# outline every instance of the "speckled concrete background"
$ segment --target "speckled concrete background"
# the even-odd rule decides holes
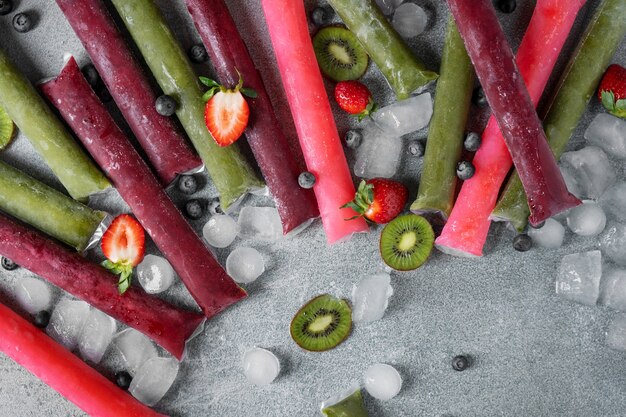
[[[415,273],[392,274],[394,293],[384,319],[371,324],[356,326],[348,341],[326,353],[306,353],[291,341],[287,327],[292,316],[304,301],[323,291],[347,297],[359,278],[382,268],[377,249],[378,228],[338,246],[328,247],[319,221],[298,236],[270,246],[237,240],[232,247],[246,244],[258,248],[267,259],[267,273],[247,288],[251,296],[207,324],[205,332],[190,343],[188,356],[171,391],[156,408],[172,416],[226,416],[230,417],[317,416],[320,401],[357,380],[369,365],[379,361],[394,364],[405,380],[400,396],[384,403],[366,396],[370,416],[623,416],[626,403],[626,364],[624,353],[614,352],[604,345],[604,334],[613,312],[601,306],[593,308],[573,304],[554,296],[553,284],[557,264],[563,255],[597,247],[596,240],[567,234],[563,248],[551,251],[535,249],[522,255],[509,246],[514,233],[500,225],[493,226],[484,258],[475,260],[454,258],[435,252],[429,262]],[[60,70],[63,52],[73,52],[83,64],[88,58],[53,0],[15,0],[19,10],[36,13],[38,26],[28,34],[17,34],[11,29],[10,17],[0,17],[0,43],[33,82]],[[0,356],[0,417],[83,416],[79,410],[6,357]],[[289,136],[296,140],[267,36],[259,0],[227,0],[262,74]],[[241,353],[254,345],[272,350],[281,360],[282,372],[274,384],[258,389],[247,384],[240,368]],[[433,69],[438,67],[447,11],[443,0],[417,0],[433,12],[433,25],[410,45]],[[61,187],[22,136],[0,156],[54,186]],[[185,48],[199,40],[180,0],[158,0]],[[500,16],[514,46],[518,44],[532,12],[533,1],[522,0],[514,14]],[[393,100],[384,81],[372,65],[365,78],[381,105]],[[414,196],[420,172],[420,160],[406,155],[399,178],[410,185]],[[593,0],[583,9],[563,55],[567,57],[599,0]],[[9,288],[25,271],[9,273],[0,270],[0,298],[14,307]],[[594,99],[571,144],[573,149],[583,146],[582,133],[601,106]],[[458,354],[472,355],[475,365],[463,374],[451,370],[450,359]],[[126,210],[117,195],[113,194],[96,199],[90,204],[117,212]],[[193,308],[193,303],[180,282],[164,297]],[[119,368],[119,358],[110,353],[99,369],[109,376]],[[622,43],[614,61],[626,65],[626,43]],[[344,132],[352,121],[337,113],[339,132]],[[475,129],[485,122],[484,114],[475,113],[472,118]],[[264,206],[269,200],[258,198],[250,203]],[[215,192],[210,186],[203,191],[207,198]],[[211,72],[209,67],[197,66],[199,73]],[[228,251],[221,251],[217,256],[224,261]],[[427,132],[416,132],[413,137],[424,138]],[[566,62],[564,58],[558,63],[557,74]],[[194,223],[199,231],[206,218]],[[623,179],[625,168],[615,165]],[[172,196],[181,203],[181,196],[172,191]],[[310,11],[315,2],[306,1]]]

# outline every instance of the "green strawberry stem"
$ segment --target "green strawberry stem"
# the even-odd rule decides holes
[[[102,264],[103,267],[117,275],[119,275],[118,285],[118,290],[120,294],[124,294],[131,284],[132,280],[132,276],[133,268],[130,264],[122,262],[118,262],[116,263],[109,260],[105,260]]]
[[[603,106],[612,114],[622,118],[626,118],[626,99],[622,99],[616,100],[613,92],[609,90],[604,90],[601,94]]]
[[[257,93],[254,89],[248,88],[243,86],[243,79],[241,73],[236,69],[239,79],[238,83],[234,89],[230,89],[207,77],[199,77],[200,82],[205,86],[209,87],[209,90],[203,94],[202,99],[206,102],[212,98],[217,92],[221,92],[225,93],[230,92],[240,92],[244,95],[251,98],[255,98],[259,95]]]
[[[365,180],[362,180],[359,186],[355,195],[355,199],[340,207],[343,208],[349,208],[354,210],[359,215],[343,220],[352,220],[364,216],[365,212],[369,209],[370,205],[374,202],[374,187],[372,184],[368,184]]]
[[[357,116],[359,121],[362,121],[365,117],[370,116],[377,110],[377,105],[370,96],[368,104],[365,109],[360,113]]]

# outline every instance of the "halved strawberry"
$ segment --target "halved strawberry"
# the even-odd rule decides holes
[[[137,220],[127,214],[121,214],[115,218],[104,234],[101,241],[101,246],[103,253],[107,259],[101,264],[106,268],[111,271],[120,276],[118,283],[118,288],[121,295],[130,287],[133,268],[139,264],[143,259],[145,251],[145,235],[144,230]]]
[[[243,95],[256,99],[257,94],[254,90],[243,87],[243,80],[240,74],[239,82],[234,89],[228,89],[215,81],[204,77],[200,77],[200,81],[210,89],[202,96],[206,102],[205,111],[205,122],[208,129],[219,146],[227,146],[232,144],[242,135],[248,124],[250,109]]]
[[[614,64],[609,66],[603,77],[598,90],[598,96],[605,108],[612,114],[622,118],[626,118],[626,68]]]

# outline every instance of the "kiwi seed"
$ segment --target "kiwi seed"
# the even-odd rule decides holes
[[[380,243],[380,250],[383,261],[390,267],[396,270],[403,271],[413,270],[421,266],[428,258],[432,250],[435,236],[431,224],[424,218],[414,214],[406,214],[398,217],[386,225],[381,234]]]
[[[354,34],[344,27],[338,26],[328,26],[319,30],[313,39],[313,44],[318,63],[323,74],[335,81],[355,80],[361,77],[365,72],[367,68],[369,59],[367,54]]]
[[[290,332],[293,339],[299,346],[308,351],[323,351],[331,349],[338,345],[346,339],[350,332],[352,327],[351,308],[347,301],[343,299],[339,299],[328,294],[324,294],[312,299],[299,310],[292,320],[290,327]]]

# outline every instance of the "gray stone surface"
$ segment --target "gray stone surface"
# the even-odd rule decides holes
[[[371,416],[623,416],[626,403],[626,363],[624,354],[606,348],[603,335],[614,313],[603,307],[587,307],[568,302],[554,295],[554,278],[562,255],[596,249],[597,239],[579,237],[567,232],[564,246],[557,250],[534,249],[521,255],[509,245],[514,234],[501,225],[493,226],[483,259],[458,259],[435,252],[429,262],[417,272],[391,275],[394,292],[384,319],[370,324],[357,325],[347,342],[327,353],[304,353],[290,339],[288,327],[291,318],[303,302],[324,291],[348,298],[353,284],[382,268],[376,243],[381,229],[374,226],[370,234],[356,236],[349,243],[328,247],[319,221],[295,238],[271,245],[239,240],[217,255],[223,263],[230,249],[245,244],[257,248],[267,259],[267,272],[247,289],[251,296],[208,323],[203,334],[193,340],[174,387],[155,408],[171,416],[218,416],[239,417],[284,416],[317,416],[320,402],[360,378],[366,367],[379,361],[395,365],[405,381],[399,396],[384,403],[365,395]],[[35,12],[38,26],[28,34],[17,34],[11,29],[10,16],[0,17],[0,43],[32,81],[55,74],[61,67],[63,51],[73,52],[83,64],[88,58],[53,0],[15,0],[19,10]],[[0,417],[83,416],[82,412],[6,357],[0,354]],[[258,0],[228,0],[231,9],[266,82],[290,139],[296,139],[271,50]],[[271,386],[259,388],[247,384],[241,369],[241,354],[252,345],[269,349],[281,359],[282,372]],[[434,11],[435,22],[410,45],[433,69],[438,66],[447,11],[442,0],[418,0]],[[0,156],[54,186],[61,187],[22,136]],[[158,0],[185,47],[199,40],[180,0]],[[522,0],[513,15],[499,15],[514,45],[518,44],[532,12],[532,0]],[[556,72],[560,71],[599,0],[591,0],[582,11]],[[365,77],[381,106],[393,101],[388,88],[373,65]],[[398,177],[408,183],[414,197],[420,169],[419,158],[406,156]],[[15,307],[10,291],[16,278],[29,274],[22,270],[11,273],[0,270],[0,299]],[[584,130],[601,108],[595,98],[575,134],[570,150],[582,147]],[[179,304],[195,307],[180,281],[163,296]],[[126,209],[114,193],[90,203],[117,213]],[[473,368],[461,373],[451,370],[451,357],[463,353],[473,357]],[[109,376],[118,369],[120,360],[110,353],[99,369]],[[339,130],[343,133],[354,121],[336,111]],[[626,43],[622,43],[614,61],[626,65]],[[472,114],[472,125],[477,129],[485,120],[485,114]],[[250,202],[262,206],[270,201],[258,197]],[[197,66],[198,73],[210,73],[208,66]],[[215,192],[209,185],[203,192],[207,197]],[[199,232],[205,220],[193,222]],[[416,139],[427,136],[423,131],[412,135]],[[614,164],[624,179],[624,167]],[[172,191],[172,196],[182,203],[182,196]],[[307,1],[309,11],[315,3]]]

